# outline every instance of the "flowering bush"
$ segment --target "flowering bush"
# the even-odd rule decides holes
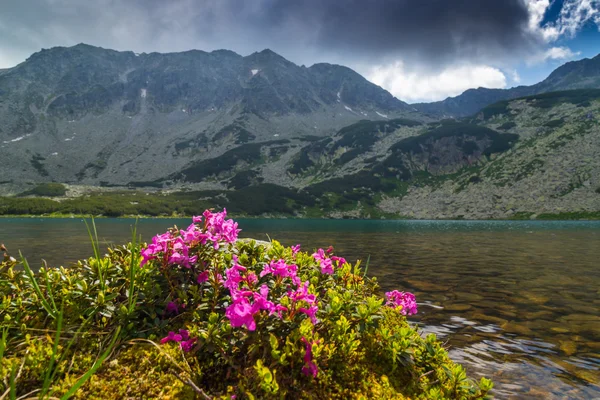
[[[6,259],[0,271],[11,283],[0,288],[9,292],[0,312],[16,316],[3,324],[13,333],[12,344],[26,339],[27,329],[53,329],[39,295],[52,293],[52,302],[65,305],[65,323],[72,327],[87,317],[92,321],[86,328],[92,335],[83,335],[72,349],[57,348],[57,381],[51,392],[57,396],[67,391],[78,371],[84,371],[90,364],[67,363],[74,354],[83,354],[83,360],[94,359],[99,350],[95,334],[115,331],[123,349],[77,392],[79,397],[109,398],[109,393],[121,393],[123,397],[135,397],[274,398],[450,398],[473,399],[486,397],[492,383],[483,378],[477,385],[468,379],[462,367],[453,363],[433,334],[423,338],[408,323],[405,317],[417,313],[417,304],[412,294],[393,290],[380,297],[376,279],[366,277],[358,264],[353,265],[336,255],[333,248],[304,252],[299,246],[285,247],[276,241],[258,243],[252,240],[238,240],[239,227],[224,212],[206,212],[185,229],[173,227],[138,250],[132,245],[111,250],[106,257],[86,260],[71,270],[54,270],[35,288],[31,279],[14,270],[15,261]],[[8,356],[0,361],[0,377],[10,375],[13,366],[24,360],[27,389],[44,375],[26,360],[38,352],[33,347],[25,354],[23,346],[9,346]],[[25,305],[17,300],[17,290],[22,298],[36,298]],[[107,284],[97,285],[99,273]],[[46,365],[38,359],[36,365]]]

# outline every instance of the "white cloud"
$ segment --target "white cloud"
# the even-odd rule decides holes
[[[569,48],[565,47],[552,47],[533,55],[526,60],[527,64],[530,65],[538,64],[550,60],[567,60],[572,59],[580,55],[580,52],[572,52]]]
[[[547,43],[553,42],[563,37],[574,38],[584,25],[590,22],[596,24],[600,28],[600,0],[564,0],[561,10],[556,20],[542,25],[543,19],[546,12],[552,3],[550,0],[525,0],[530,14],[529,21],[529,28],[533,33],[538,35]]]
[[[451,66],[438,72],[428,73],[407,69],[401,60],[392,64],[373,67],[366,75],[369,80],[391,92],[396,97],[407,102],[432,101],[442,100],[450,96],[455,96],[470,88],[484,87],[489,88],[506,88],[506,76],[499,69],[485,65],[475,65],[467,64]]]
[[[519,84],[521,80],[520,76],[517,70],[516,69],[512,69],[514,70],[509,71],[511,78],[513,82],[514,83]]]
[[[531,55],[526,60],[526,64],[531,65],[541,63],[551,60],[566,60],[571,59],[580,54],[575,52],[564,46],[556,47],[549,47],[555,42],[562,38],[570,39],[574,38],[584,25],[591,23],[597,24],[600,30],[600,0],[564,0],[559,14],[555,21],[549,22],[543,24],[544,17],[549,8],[555,0],[525,0],[529,13],[529,30],[547,45],[542,47],[537,52]]]

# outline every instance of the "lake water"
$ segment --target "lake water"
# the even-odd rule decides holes
[[[395,289],[412,291],[418,297],[419,313],[409,319],[419,324],[424,332],[435,332],[448,346],[452,358],[466,366],[472,376],[488,376],[497,384],[494,393],[498,398],[533,399],[600,399],[600,222],[580,222],[504,221],[500,222],[448,221],[274,220],[239,220],[242,236],[268,240],[267,234],[286,245],[302,243],[304,249],[334,245],[336,252],[351,261],[370,258],[368,274],[378,277],[383,290]],[[52,265],[67,264],[92,253],[84,223],[79,219],[2,219],[0,223],[0,239],[15,256],[19,248],[33,265],[43,257]],[[121,243],[129,239],[132,220],[96,220],[100,237],[107,243]],[[138,222],[138,230],[145,240],[175,224],[186,228],[190,220],[144,219]]]

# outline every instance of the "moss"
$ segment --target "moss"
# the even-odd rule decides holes
[[[106,399],[109,392],[113,398],[147,399],[151,398],[160,399],[187,399],[191,400],[196,398],[196,394],[191,387],[180,381],[172,372],[178,372],[167,356],[177,360],[181,358],[180,353],[171,348],[167,347],[160,351],[155,347],[149,344],[138,344],[134,345],[126,345],[116,354],[114,358],[103,366],[75,395],[74,399]],[[65,380],[69,380],[69,376]]]

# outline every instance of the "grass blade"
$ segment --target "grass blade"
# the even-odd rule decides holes
[[[52,289],[48,275],[47,269],[47,265],[45,263],[45,268],[42,269],[41,272],[44,277],[46,284],[46,291],[51,301],[53,307],[56,311],[57,308],[52,291]]]
[[[102,265],[99,248],[99,242],[96,225],[92,215],[91,222],[91,228],[86,219],[84,220],[90,241],[92,245],[96,262],[98,277],[102,291],[106,290],[105,289],[105,283],[103,277]]]
[[[140,255],[139,250],[139,243],[141,240],[138,243],[137,232],[137,227],[138,221],[137,217],[135,223],[132,229],[131,252],[131,256],[129,270],[129,278],[130,282],[128,304],[128,309],[130,314],[132,312],[137,299],[136,284],[136,277],[137,269],[139,265],[139,259]]]
[[[4,352],[6,348],[7,341],[8,335],[8,327],[4,327],[2,331],[2,336],[0,339],[0,362],[3,358]]]
[[[14,364],[11,371],[9,386],[9,395],[11,400],[16,400],[16,393],[17,395],[16,388],[16,382],[17,368],[16,364]]]
[[[58,314],[58,310],[50,305],[43,294],[35,277],[26,259],[19,250],[19,254],[23,265],[27,275],[31,281],[31,283],[42,304],[43,307],[53,319],[56,319]]]
[[[366,262],[364,274],[363,272],[363,279],[366,275],[368,270],[370,259],[370,254],[369,254]]]
[[[55,375],[54,371],[54,365],[57,357],[58,349],[58,345],[60,340],[60,336],[62,331],[63,318],[64,314],[64,304],[63,304],[58,315],[56,332],[49,364],[46,369],[45,373],[44,380],[40,397],[44,397],[48,393],[52,379],[51,378]]]
[[[121,327],[118,327],[108,347],[89,370],[75,382],[75,384],[70,388],[68,392],[63,395],[60,400],[66,400],[73,396],[77,391],[100,367],[103,362],[110,354],[115,346],[117,339],[120,335]]]

